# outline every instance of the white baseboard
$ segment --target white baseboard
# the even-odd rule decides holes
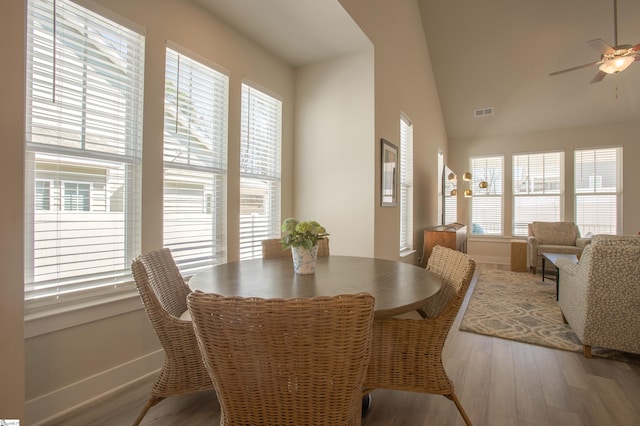
[[[472,258],[478,263],[486,263],[504,265],[510,265],[510,258],[508,257],[494,256],[485,256],[473,255]]]
[[[152,374],[157,374],[162,365],[164,358],[164,351],[161,349],[146,355],[53,391],[49,393],[27,401],[25,405],[25,424],[36,426],[44,425],[70,412],[78,409],[100,398],[105,397],[148,377]]]

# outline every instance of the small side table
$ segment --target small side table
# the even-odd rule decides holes
[[[510,261],[511,271],[518,272],[527,272],[527,245],[526,241],[520,240],[512,240],[510,248]]]
[[[545,264],[547,259],[555,268],[556,296],[556,300],[559,301],[559,286],[560,272],[557,263],[558,259],[563,258],[570,260],[572,263],[577,264],[579,260],[576,254],[571,254],[545,253],[542,253],[542,280],[544,283],[545,275]],[[549,278],[553,280],[553,277],[546,277]]]

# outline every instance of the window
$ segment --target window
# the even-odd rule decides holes
[[[261,240],[280,237],[280,187],[281,165],[281,134],[282,106],[281,101],[244,83],[242,89],[241,129],[240,178],[240,259],[262,258]]]
[[[621,172],[622,161],[622,147],[611,148],[575,150],[575,200],[576,222],[583,236],[588,233],[597,234],[617,234],[620,227],[620,211],[619,204],[622,197]]]
[[[471,165],[472,181],[471,185],[473,189],[472,204],[472,234],[503,235],[503,156],[492,156],[490,157],[479,157],[471,158]],[[483,181],[488,183],[487,188],[480,188],[479,184]]]
[[[132,289],[130,267],[131,259],[140,253],[140,178],[142,125],[144,37],[120,25],[66,0],[29,0],[28,5],[27,64],[27,106],[25,140],[26,235],[25,240],[25,295],[30,307],[45,306],[49,303],[107,292]]]
[[[90,211],[90,184],[64,182],[64,211]]]
[[[440,150],[438,150],[437,159],[438,174],[437,181],[437,188],[438,198],[437,209],[438,225],[444,224],[444,216],[445,212],[444,207],[444,194],[443,196],[444,182],[443,178],[444,172],[444,161],[443,152]]]
[[[189,275],[206,265],[226,262],[226,194],[228,77],[167,47],[166,56],[164,130],[164,246],[169,247],[182,274]]]
[[[36,180],[35,197],[35,210],[50,210],[51,206],[50,201],[51,197],[50,192],[51,181]]]
[[[548,153],[521,154],[513,156],[513,221],[512,236],[528,236],[528,224],[534,221],[560,221],[563,216],[562,209],[564,202],[564,193],[563,189],[564,175],[563,171],[564,157],[564,152],[552,152]]]
[[[400,204],[400,251],[407,251],[413,249],[413,129],[411,121],[403,114],[400,120]]]

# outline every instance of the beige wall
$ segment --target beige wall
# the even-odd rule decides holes
[[[422,239],[421,230],[438,223],[437,214],[437,158],[438,148],[446,153],[447,141],[440,106],[418,7],[416,0],[374,0],[366,2],[355,0],[339,0],[374,45],[375,137],[370,143],[375,152],[375,176],[372,184],[375,192],[374,213],[374,253],[375,257],[413,262],[417,262],[421,252]],[[414,133],[414,248],[418,251],[414,257],[399,259],[399,207],[380,207],[380,139],[384,138],[399,146],[399,124],[402,111],[413,121]]]
[[[374,251],[374,193],[372,181],[375,172],[374,168],[375,150],[371,143],[374,138],[374,118],[373,49],[299,68],[296,72],[295,154],[294,171],[295,215],[301,220],[316,220],[328,229],[330,235],[331,254],[373,257]]]
[[[637,138],[640,133],[640,120],[636,121],[577,128],[569,128],[521,134],[515,134],[450,141],[449,146],[451,154],[449,164],[452,169],[459,174],[469,169],[469,158],[473,156],[492,154],[503,154],[505,171],[505,194],[511,194],[511,156],[516,153],[533,152],[563,149],[565,153],[565,191],[564,220],[574,220],[573,161],[574,149],[613,146],[623,146],[623,184],[622,217],[623,228],[620,232],[624,234],[636,234],[640,229],[640,200],[635,189],[640,179],[640,169],[637,165],[637,160],[640,156],[640,145]],[[499,239],[491,238],[483,241],[483,237],[476,237],[469,244],[469,253],[481,261],[493,261],[497,259],[505,263],[509,261],[508,247]],[[512,215],[511,197],[504,196],[504,210],[505,240],[510,239]],[[458,213],[458,221],[469,224],[471,201],[459,196]]]
[[[0,352],[0,418],[22,419],[24,414],[24,389],[23,298],[23,239],[24,211],[22,199],[23,163],[24,118],[25,104],[24,97],[25,75],[24,36],[25,8],[23,0],[4,0],[0,6],[0,44],[4,59],[0,72],[0,85],[2,96],[0,103],[0,119],[2,156],[0,154],[0,178],[2,183],[3,203],[0,213],[0,341],[2,348]]]

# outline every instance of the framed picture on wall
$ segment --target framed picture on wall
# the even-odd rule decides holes
[[[397,206],[397,200],[399,175],[398,148],[393,144],[385,139],[381,139],[381,206]]]

